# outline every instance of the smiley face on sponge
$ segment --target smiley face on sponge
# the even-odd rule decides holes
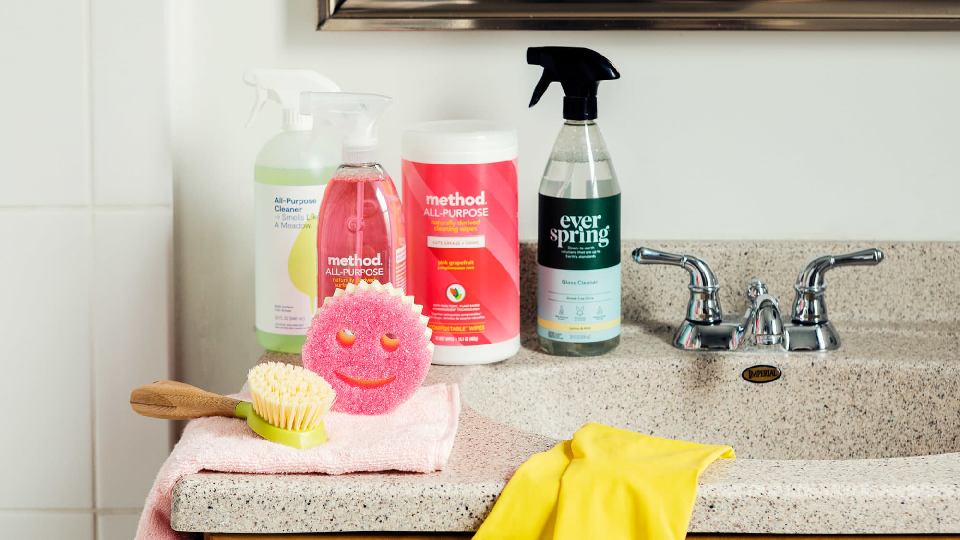
[[[412,296],[404,296],[401,289],[375,282],[346,285],[346,289],[337,289],[333,296],[326,299],[311,323],[303,349],[303,365],[331,383],[338,397],[332,410],[353,414],[377,415],[390,412],[410,397],[421,385],[428,371],[432,356],[431,331],[427,325],[428,317],[421,315],[422,306],[414,304]]]

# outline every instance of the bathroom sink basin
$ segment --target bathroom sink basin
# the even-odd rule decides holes
[[[561,358],[527,353],[509,362],[475,368],[463,381],[464,402],[485,416],[516,429],[565,440],[586,422],[597,422],[656,436],[700,442],[732,445],[739,458],[775,460],[836,460],[917,456],[960,451],[960,362],[944,359],[958,349],[959,336],[950,332],[929,336],[918,330],[875,327],[845,328],[843,349],[828,353],[792,353],[759,349],[730,353],[695,353],[675,350],[668,343],[669,334],[657,335],[639,326],[626,326],[621,346],[612,356],[592,358]],[[742,377],[744,370],[757,365],[773,365],[781,371],[780,379],[761,384],[749,382]]]

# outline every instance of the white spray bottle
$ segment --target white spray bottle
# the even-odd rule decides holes
[[[268,100],[276,101],[283,109],[282,131],[267,141],[257,155],[254,172],[256,333],[260,345],[269,350],[290,353],[300,353],[317,301],[317,218],[325,187],[341,160],[341,136],[332,126],[314,125],[312,117],[299,114],[299,94],[305,91],[339,92],[339,87],[326,77],[309,70],[267,69],[247,69],[244,74],[244,82],[256,88],[256,100],[247,123],[248,127]]]

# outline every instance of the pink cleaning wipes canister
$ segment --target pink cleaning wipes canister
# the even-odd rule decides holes
[[[450,120],[423,123],[408,129],[402,137],[402,191],[407,248],[407,294],[412,295],[428,317],[435,349],[433,364],[460,365],[491,363],[506,359],[516,354],[520,348],[517,160],[518,150],[516,130],[487,121],[467,120]]]

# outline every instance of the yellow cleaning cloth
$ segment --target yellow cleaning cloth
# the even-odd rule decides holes
[[[590,422],[578,430],[571,440],[562,442],[549,451],[534,455],[518,469],[499,497],[492,511],[475,535],[474,540],[553,540],[620,539],[679,540],[685,538],[695,499],[698,475],[717,458],[735,458],[731,446],[709,445],[662,439]]]

